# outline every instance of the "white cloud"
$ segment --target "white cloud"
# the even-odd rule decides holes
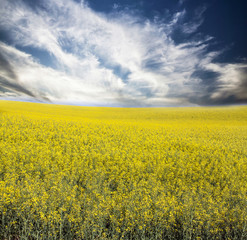
[[[247,86],[242,86],[242,85],[247,83],[247,74],[243,72],[247,70],[247,65],[245,64],[217,64],[211,63],[206,66],[207,69],[220,73],[220,76],[217,81],[218,85],[218,90],[211,95],[211,99],[222,99],[234,96],[238,98],[238,100],[246,100],[247,98]]]
[[[179,0],[179,5],[183,5],[186,0]]]
[[[0,29],[5,29],[10,35],[16,46],[11,46],[1,43],[0,47],[7,61],[12,65],[21,85],[33,93],[39,98],[47,98],[54,102],[111,105],[169,105],[190,104],[189,99],[194,94],[202,96],[206,94],[200,89],[201,80],[192,76],[195,71],[202,70],[218,72],[220,76],[217,80],[221,87],[210,94],[210,98],[219,98],[227,90],[235,89],[236,79],[231,81],[234,77],[238,78],[239,65],[222,65],[212,62],[216,53],[207,53],[206,50],[211,38],[176,45],[171,37],[173,30],[184,15],[186,11],[178,12],[169,23],[148,20],[123,11],[108,15],[94,12],[84,1],[77,3],[71,0],[54,0],[42,2],[43,7],[33,10],[21,1],[12,1],[2,0],[0,12]],[[38,61],[31,56],[17,49],[19,46],[26,46],[39,49],[48,52],[56,59],[56,68],[42,66]],[[196,31],[201,22],[184,25],[184,32],[190,33]]]
[[[110,70],[104,69],[95,73],[94,78],[98,73],[98,78],[107,80],[95,84],[95,82],[85,82],[81,85],[81,79],[65,72],[42,66],[34,60],[31,56],[20,51],[15,48],[2,43],[0,43],[0,50],[3,55],[9,62],[13,66],[15,66],[15,72],[18,77],[18,82],[20,86],[33,93],[36,98],[40,100],[48,99],[55,102],[80,102],[86,104],[97,104],[98,102],[107,100],[111,103],[114,98],[114,91],[109,98],[107,89],[108,91],[109,87],[112,91],[121,89],[122,85],[121,80],[114,76]],[[90,78],[89,74],[85,73]]]

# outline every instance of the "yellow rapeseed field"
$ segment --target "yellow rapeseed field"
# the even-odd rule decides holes
[[[247,107],[179,108],[117,108],[83,107],[4,101],[0,101],[0,239],[212,239],[247,239]]]

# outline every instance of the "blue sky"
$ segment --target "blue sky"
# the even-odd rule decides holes
[[[0,0],[0,99],[7,99],[93,106],[122,106],[127,107],[220,105],[233,104],[247,104],[247,21],[245,15],[247,8],[247,2],[243,0],[236,1],[224,0],[158,0],[154,1],[140,0],[135,1],[127,0],[92,0],[88,1],[70,0],[18,0]]]

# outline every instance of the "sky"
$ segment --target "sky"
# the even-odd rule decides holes
[[[246,16],[247,4],[245,0],[123,0],[0,0],[0,99],[67,104],[88,106],[137,107],[204,106],[247,104],[247,19]]]

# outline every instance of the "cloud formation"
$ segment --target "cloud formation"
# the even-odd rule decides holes
[[[40,100],[61,103],[89,105],[120,106],[164,106],[199,105],[247,102],[246,89],[247,83],[246,76],[247,64],[221,64],[214,62],[215,57],[220,53],[207,51],[212,38],[206,37],[177,44],[172,40],[172,32],[178,27],[186,34],[190,34],[196,31],[202,20],[199,16],[205,9],[198,10],[195,22],[182,22],[187,11],[177,12],[168,23],[156,18],[151,21],[137,14],[123,10],[118,6],[112,13],[106,14],[94,12],[83,0],[79,3],[72,0],[62,0],[40,1],[39,5],[30,6],[23,1],[14,1],[2,0],[0,12],[0,30],[5,31],[12,40],[12,45],[0,42],[0,60],[1,64],[0,73],[0,93],[2,97],[13,95],[17,97],[26,96]],[[53,60],[53,66],[46,66],[41,64],[38,59],[23,51],[26,46],[49,54]]]

